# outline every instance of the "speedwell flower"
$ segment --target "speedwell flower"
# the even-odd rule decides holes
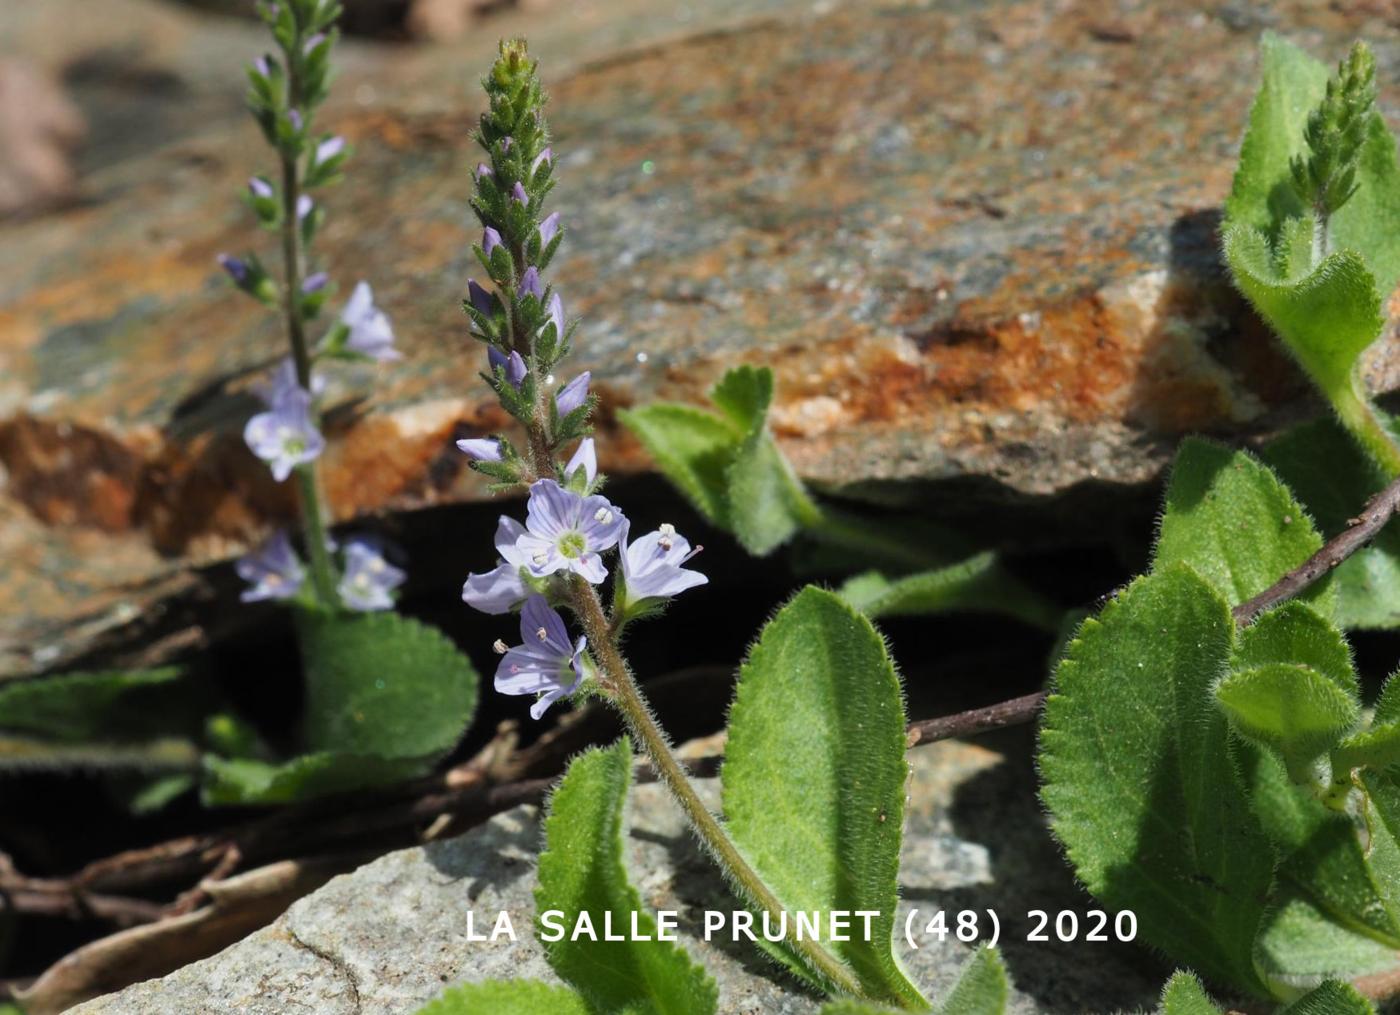
[[[353,538],[346,542],[344,550],[344,573],[338,587],[339,596],[347,607],[361,611],[391,610],[394,604],[389,592],[403,583],[406,577],[405,572],[389,563],[384,557],[378,542],[365,538]]]
[[[565,479],[570,479],[579,468],[583,468],[587,483],[592,485],[597,473],[597,457],[593,438],[589,437],[582,440],[575,452],[566,465],[564,471]],[[625,527],[621,539],[625,540]]]
[[[344,347],[378,361],[387,361],[401,358],[401,353],[394,348],[394,334],[388,317],[373,301],[372,292],[368,283],[361,281],[356,286],[341,315],[341,320],[350,330]]]
[[[556,395],[556,405],[558,413],[561,417],[566,415],[582,406],[587,399],[591,377],[591,372],[585,371],[562,387]]]
[[[241,593],[240,601],[251,602],[272,599],[286,599],[296,595],[304,582],[305,572],[302,563],[291,546],[290,540],[285,530],[277,530],[270,538],[255,550],[241,558],[235,564],[236,573],[250,586]]]
[[[538,694],[542,696],[529,708],[532,718],[539,720],[551,704],[577,689],[584,676],[582,654],[587,643],[584,635],[571,645],[566,627],[558,612],[548,606],[543,596],[530,595],[521,614],[521,644],[507,650],[497,669],[494,685],[498,692],[511,695]]]
[[[541,479],[531,485],[527,517],[527,530],[515,544],[524,555],[531,575],[542,577],[562,571],[570,571],[595,584],[600,583],[608,574],[599,554],[616,545],[627,520],[606,498],[599,495],[584,497],[567,490],[552,479]]]
[[[456,445],[459,450],[474,460],[492,463],[502,461],[503,455],[500,441],[493,438],[471,438],[457,440]]]
[[[699,547],[692,550],[688,541],[676,532],[674,526],[666,524],[628,544],[629,523],[624,519],[620,537],[626,549],[620,554],[627,601],[632,604],[647,599],[670,598],[688,589],[708,583],[708,578],[699,572],[681,567],[700,551]]]
[[[268,463],[277,482],[283,482],[296,466],[315,460],[324,449],[326,443],[311,418],[312,395],[294,384],[278,394],[268,411],[253,416],[245,426],[244,439],[253,453]]]
[[[507,356],[494,347],[488,347],[488,366],[493,374],[497,367],[504,367],[507,381],[515,388],[519,388],[528,370],[527,365],[519,352],[513,351]]]
[[[529,591],[520,575],[521,568],[526,566],[528,560],[517,544],[527,530],[519,522],[506,516],[501,516],[495,536],[495,544],[500,560],[496,568],[484,574],[471,573],[463,586],[462,599],[474,608],[489,614],[501,614],[513,611],[528,597]]]

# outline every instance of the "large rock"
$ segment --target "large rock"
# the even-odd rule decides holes
[[[847,492],[890,496],[890,484],[976,477],[1023,495],[1052,495],[1089,480],[1138,484],[1155,476],[1179,435],[1196,429],[1247,437],[1308,409],[1305,386],[1231,291],[1218,265],[1216,227],[1255,73],[1258,30],[1279,28],[1329,58],[1360,34],[1376,43],[1384,82],[1393,81],[1400,39],[1379,5],[1249,4],[1008,0],[930,3],[705,0],[659,11],[644,0],[619,0],[502,17],[499,32],[528,31],[545,63],[561,157],[555,201],[569,230],[556,277],[570,311],[583,315],[577,368],[592,368],[604,404],[604,468],[629,472],[647,467],[639,448],[607,423],[615,408],[658,397],[697,401],[726,367],[741,361],[772,364],[779,375],[774,427],[804,477]],[[266,243],[233,198],[245,177],[268,162],[231,89],[202,106],[209,128],[158,150],[116,158],[84,181],[88,202],[0,235],[0,461],[9,508],[33,519],[23,538],[44,564],[1,563],[0,674],[73,659],[94,647],[78,627],[120,628],[111,607],[66,588],[116,591],[128,613],[147,613],[174,572],[231,555],[291,504],[239,441],[251,376],[283,351],[274,322],[220,279],[213,255]],[[338,377],[325,480],[337,518],[478,498],[484,487],[452,448],[452,438],[499,427],[458,307],[472,263],[468,197],[478,77],[493,41],[476,36],[458,48],[385,53],[353,49],[328,122],[357,145],[348,184],[325,195],[331,218],[318,249],[343,289],[366,277],[393,318],[408,358],[391,369]],[[205,66],[228,67],[255,51],[247,25],[195,30],[175,53],[209,53]],[[1397,366],[1386,342],[1371,367],[1378,387],[1396,387]],[[82,565],[105,540],[114,548],[100,576]],[[36,589],[23,608],[8,599],[21,586]]]
[[[410,1013],[453,982],[520,977],[557,981],[532,933],[534,868],[541,832],[535,807],[508,812],[461,838],[394,853],[336,880],[294,905],[278,921],[210,959],[73,1009],[75,1015],[182,1015],[189,1012],[236,1012],[253,1015],[312,1009],[320,1015]],[[996,911],[1002,925],[1002,947],[1017,989],[1009,1012],[1020,1015],[1150,1009],[1166,974],[1131,945],[1026,943],[1028,909],[1074,910],[1081,918],[1093,902],[1078,892],[1044,830],[1025,757],[1013,760],[981,747],[951,742],[915,751],[902,863],[900,925],[912,907],[926,924],[941,907],[953,927],[958,910]],[[735,902],[698,848],[665,790],[655,784],[635,788],[625,852],[632,879],[649,907],[678,911],[683,943],[720,983],[720,1012],[730,1015],[808,1015],[821,1003],[776,977],[752,946],[697,940],[704,910],[733,911]],[[943,942],[921,936],[918,951],[900,943],[897,950],[915,982],[934,996],[945,990],[970,950],[951,936]],[[501,910],[510,914],[519,942],[468,943],[466,914],[474,913],[476,933],[488,932]],[[718,801],[718,784],[709,780],[700,785],[711,804]]]

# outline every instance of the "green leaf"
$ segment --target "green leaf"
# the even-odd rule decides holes
[[[1326,678],[1353,700],[1360,700],[1359,682],[1352,662],[1350,647],[1342,633],[1325,618],[1304,603],[1291,601],[1262,614],[1248,627],[1239,632],[1239,640],[1230,664],[1232,669],[1241,670],[1273,664],[1294,664],[1307,666]]]
[[[1214,1004],[1201,983],[1192,973],[1177,970],[1166,984],[1162,995],[1160,1011],[1161,1015],[1222,1015],[1221,1009]]]
[[[1323,911],[1296,886],[1288,883],[1277,894],[1256,942],[1256,960],[1261,973],[1283,993],[1292,985],[1317,981],[1322,977],[1342,975],[1352,977],[1387,971],[1395,966],[1395,951],[1390,946],[1345,927]]]
[[[77,770],[112,772],[127,770],[145,772],[188,772],[198,770],[201,752],[196,745],[182,738],[160,737],[144,741],[75,743],[20,736],[11,736],[0,733],[0,773],[32,771],[66,771]]]
[[[1350,985],[1328,980],[1286,1008],[1281,1015],[1375,1015],[1375,1008]]]
[[[1247,738],[1279,752],[1291,772],[1305,775],[1308,765],[1330,749],[1358,721],[1359,704],[1330,680],[1309,667],[1288,663],[1272,663],[1268,665],[1230,672],[1216,687],[1216,696],[1236,731]]]
[[[1009,998],[1009,984],[1004,963],[998,951],[994,948],[984,946],[979,948],[960,972],[958,980],[951,991],[935,1008],[936,1015],[1003,1015]]]
[[[1296,891],[1341,927],[1400,948],[1400,857],[1392,836],[1383,823],[1368,817],[1360,824],[1350,815],[1340,814],[1323,805],[1311,791],[1292,782],[1277,756],[1244,742],[1236,742],[1233,753],[1248,791],[1249,806],[1280,854],[1276,876],[1278,893],[1285,898]],[[1288,955],[1306,971],[1318,972],[1315,961],[1305,957],[1306,943],[1276,943],[1270,946],[1279,956]],[[1340,968],[1322,972],[1348,972]]]
[[[733,837],[788,911],[875,910],[868,941],[863,934],[827,946],[854,972],[870,998],[902,1005],[924,1003],[900,968],[891,950],[906,778],[904,709],[899,681],[882,639],[868,620],[835,595],[810,585],[789,602],[765,627],[741,669],[722,774],[724,807]]]
[[[1212,585],[1233,607],[1270,587],[1280,576],[1307,560],[1323,543],[1303,509],[1267,467],[1248,454],[1192,437],[1183,442],[1173,464],[1153,567],[1157,571],[1178,562],[1187,563]],[[1333,602],[1324,582],[1313,585],[1302,597],[1328,615]]]
[[[1039,752],[1044,798],[1052,817],[1052,826],[1085,886],[1106,905],[1136,912],[1144,940],[1209,977],[1260,995],[1267,993],[1253,966],[1250,949],[1272,879],[1274,852],[1251,814],[1227,750],[1228,727],[1211,694],[1211,684],[1230,656],[1233,626],[1228,606],[1215,589],[1183,563],[1159,563],[1153,574],[1137,579],[1094,619],[1086,621],[1059,667],[1043,720]]]
[[[961,610],[979,611],[1003,614],[1052,633],[1058,629],[1062,611],[1002,568],[994,552],[986,552],[951,566],[894,579],[870,570],[843,583],[838,595],[872,619],[888,616],[909,616]]]
[[[1377,700],[1374,710],[1373,723],[1379,725],[1395,723],[1400,723],[1400,674],[1392,674],[1386,681]]]
[[[588,751],[574,759],[552,797],[545,826],[547,848],[539,860],[535,899],[538,913],[563,912],[564,940],[544,943],[553,970],[587,997],[594,1012],[611,1012],[621,1009],[658,1015],[706,1015],[715,1011],[719,991],[710,976],[677,943],[630,939],[656,936],[656,923],[629,880],[623,861],[623,816],[632,760],[630,742],[625,738],[609,749]],[[616,932],[630,938],[624,941],[569,939],[580,913],[587,913],[600,939],[609,913]]]
[[[478,677],[470,661],[439,630],[390,612],[335,614],[305,609],[297,611],[297,628],[304,665],[306,685],[305,742],[309,754],[328,752],[393,759],[441,757],[455,746],[472,719],[477,702]]]
[[[727,529],[731,526],[726,472],[745,434],[724,417],[697,407],[670,403],[655,403],[638,408],[620,411],[619,418],[644,446],[663,473],[708,521]]]
[[[0,729],[71,743],[169,732],[171,727],[159,718],[171,706],[174,686],[180,680],[181,672],[177,667],[152,670],[79,673],[25,680],[0,682]]]
[[[741,433],[751,434],[764,427],[767,412],[771,404],[774,387],[773,373],[770,369],[745,364],[729,369],[711,392],[711,400],[715,405]]]
[[[280,763],[244,758],[234,759],[205,755],[202,799],[206,806],[280,804],[404,781],[423,774],[432,767],[435,757],[390,759],[336,752],[319,752],[296,757]]]
[[[594,1015],[581,996],[568,988],[527,980],[509,980],[465,984],[453,987],[417,1011],[416,1015],[524,1015]]]
[[[1294,427],[1264,447],[1263,456],[1311,512],[1324,536],[1331,537],[1342,531],[1361,510],[1367,501],[1387,484],[1386,474],[1331,417]],[[1346,629],[1378,629],[1400,627],[1400,527],[1393,523],[1385,527],[1368,547],[1359,550],[1332,572],[1331,582],[1337,593],[1336,621]]]
[[[761,428],[746,438],[737,450],[733,461],[726,472],[731,524],[736,537],[748,552],[756,556],[765,556],[789,540],[799,531],[816,523],[819,511],[766,428]]]
[[[959,972],[958,979],[950,992],[933,1010],[936,1015],[1004,1015],[1009,995],[1009,986],[1003,961],[995,948],[985,946],[979,948]],[[889,1015],[899,1010],[863,1001],[844,999],[824,1004],[818,1015]]]
[[[1346,249],[1331,254],[1303,278],[1281,275],[1265,235],[1249,227],[1235,225],[1225,229],[1224,252],[1237,285],[1327,397],[1336,402],[1353,395],[1353,372],[1359,356],[1378,338],[1384,323],[1376,282],[1360,254]]]
[[[1333,765],[1339,769],[1350,769],[1364,766],[1379,769],[1400,763],[1400,723],[1386,723],[1355,733],[1341,741],[1333,753]]]

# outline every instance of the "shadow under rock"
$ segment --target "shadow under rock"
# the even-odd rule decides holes
[[[1075,883],[1071,869],[1049,831],[1036,793],[1037,779],[1032,760],[1034,740],[1032,730],[1022,729],[980,739],[979,744],[1001,751],[1006,760],[973,776],[957,788],[948,815],[958,839],[982,845],[987,851],[992,881],[949,890],[903,887],[903,898],[928,902],[953,913],[959,910],[995,911],[1001,925],[1000,949],[1015,988],[1033,998],[1046,1015],[1083,1015],[1087,1012],[1155,1011],[1162,985],[1171,973],[1140,946],[1112,941],[1104,943],[1061,942],[1054,932],[1055,915],[1064,910],[1075,914],[1081,935],[1086,931],[1086,913],[1102,907]],[[1039,921],[1028,916],[1032,910],[1042,910],[1050,916],[1044,942],[1026,940]]]
[[[503,893],[512,885],[533,872],[535,865],[534,860],[543,838],[543,832],[538,819],[531,817],[508,829],[499,818],[480,827],[475,833],[427,843],[422,850],[429,864],[451,882],[471,880],[469,896],[473,901],[487,888]],[[512,921],[533,914],[511,913]]]

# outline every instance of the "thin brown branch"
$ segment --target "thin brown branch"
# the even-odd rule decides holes
[[[1033,722],[1043,706],[1047,696],[1046,692],[1037,692],[1006,701],[956,714],[911,723],[908,728],[906,743],[909,748],[942,740],[972,736],[992,730]]]

